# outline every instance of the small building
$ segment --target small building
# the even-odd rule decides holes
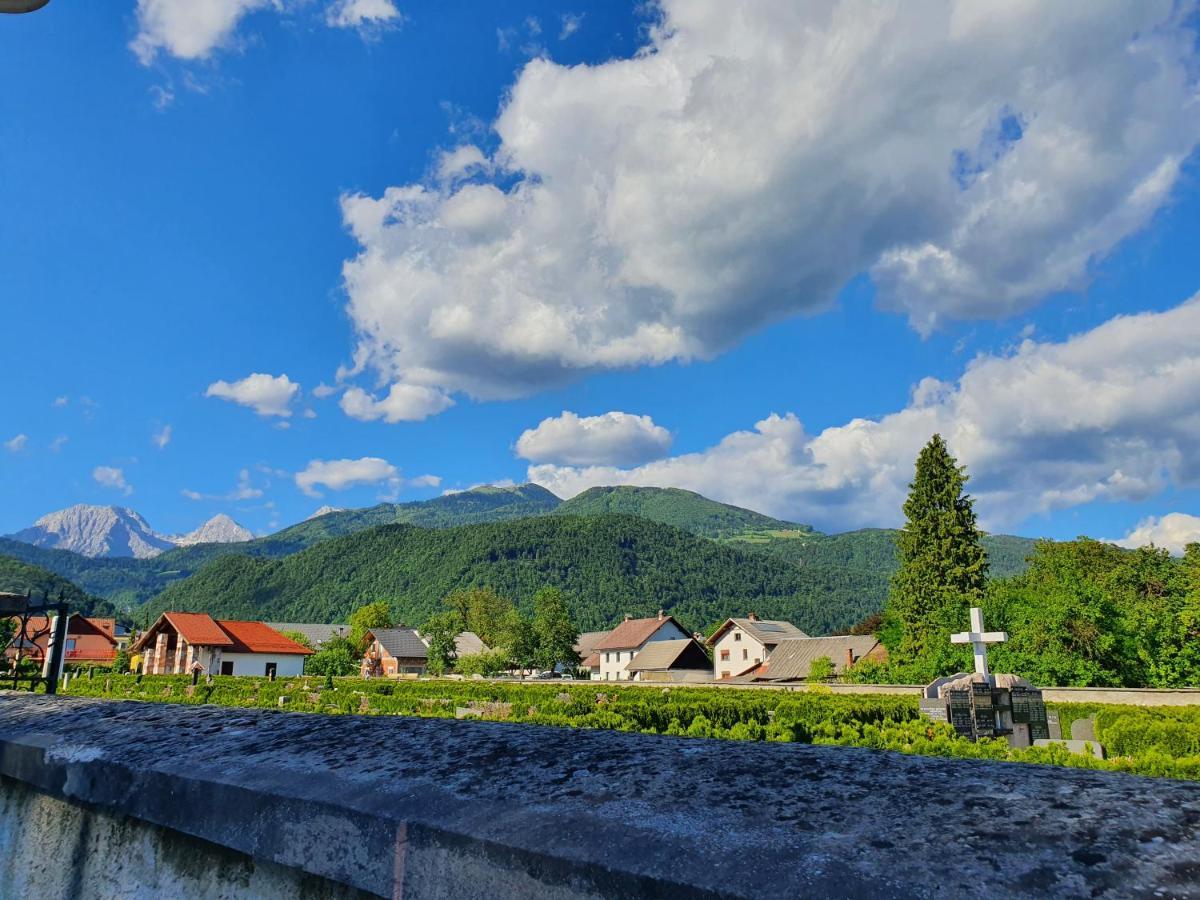
[[[624,621],[593,646],[593,650],[599,655],[600,680],[609,681],[632,680],[634,673],[628,670],[629,663],[649,642],[690,639],[689,633],[671,616],[666,615],[660,610],[657,617],[637,619],[627,616]]]
[[[428,640],[415,628],[378,628],[368,632],[367,637],[370,642],[361,664],[360,677],[417,677],[426,673],[428,664]],[[490,650],[477,635],[470,631],[461,633],[455,637],[456,655],[463,656],[486,652]]]
[[[711,662],[702,644],[693,638],[686,639],[649,641],[626,666],[626,670],[634,681],[671,682],[703,682],[709,680]]]
[[[780,620],[763,620],[753,613],[745,618],[729,618],[716,629],[706,642],[712,653],[713,680],[733,677],[754,666],[766,661],[780,641],[795,638],[808,638],[805,633],[789,622]]]
[[[588,672],[592,680],[598,680],[600,676],[600,654],[594,649],[597,644],[612,632],[610,630],[581,633],[573,648],[578,655],[580,660],[579,668]]]
[[[187,673],[199,668],[203,673],[217,675],[294,676],[302,674],[304,658],[314,652],[284,636],[265,623],[233,620],[217,620],[204,613],[166,612],[132,644],[131,651],[143,655],[142,665],[145,674]]]
[[[111,618],[94,618],[75,613],[68,618],[63,664],[109,666],[115,661],[119,645],[116,620]],[[14,635],[14,640],[5,650],[5,655],[10,658],[15,657],[18,651],[23,658],[40,662],[44,660],[51,629],[51,620],[43,616],[31,616],[27,622],[24,635]],[[11,620],[20,628],[21,619],[17,617]]]
[[[853,665],[863,659],[886,660],[887,656],[886,650],[874,635],[845,635],[841,636],[794,638],[778,642],[768,659],[744,672],[733,680],[741,682],[787,682],[807,679],[813,662],[821,658],[827,658],[832,662],[834,674],[840,676]]]
[[[270,627],[281,633],[292,632],[303,635],[315,650],[319,650],[323,644],[335,637],[347,638],[349,634],[349,626],[341,624],[276,623],[265,623]]]

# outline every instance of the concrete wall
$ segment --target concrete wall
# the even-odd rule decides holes
[[[1200,705],[1200,688],[1161,689],[1040,687],[1045,701],[1056,703],[1097,703],[1146,706],[1167,706]],[[913,685],[862,684],[833,683],[821,686],[839,694],[876,694],[920,696],[925,686]],[[714,682],[712,686],[729,688],[798,691],[809,691],[809,686],[802,682],[783,684],[755,684]]]
[[[406,900],[583,900],[587,898],[847,897],[1190,896],[1200,878],[1200,794],[1194,784],[1053,767],[916,757],[848,748],[705,740],[513,724],[375,716],[348,717],[0,693],[0,897],[221,897],[338,896],[343,887]]]
[[[288,677],[301,675],[303,671],[303,662],[306,656],[298,654],[269,654],[261,653],[247,654],[223,652],[221,656],[221,662],[234,662],[234,675],[264,676],[266,663],[273,662],[277,664],[277,677]]]

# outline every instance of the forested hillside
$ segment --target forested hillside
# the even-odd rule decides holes
[[[845,628],[879,608],[881,579],[867,573],[822,565],[800,566],[698,537],[680,529],[633,516],[603,515],[594,517],[546,516],[516,521],[437,530],[391,525],[337,538],[277,561],[233,556],[217,559],[188,580],[172,585],[144,609],[148,618],[166,609],[203,610],[214,614],[292,621],[339,621],[359,605],[382,599],[390,603],[399,620],[410,624],[423,622],[453,589],[487,585],[525,606],[540,587],[551,585],[563,589],[581,630],[610,627],[625,614],[651,615],[664,608],[697,631],[728,615],[749,613],[789,619],[813,634]]]
[[[51,601],[65,600],[73,610],[89,615],[112,615],[112,608],[106,601],[88,594],[69,581],[51,572],[6,556],[0,556],[0,592],[7,592],[32,595],[32,601],[36,603],[47,597]]]
[[[717,502],[690,491],[672,488],[618,486],[591,488],[564,502],[557,509],[558,514],[589,515],[616,513],[639,516],[686,530],[710,538],[731,538],[759,532],[783,531],[801,533],[812,532],[811,526],[778,520],[750,510]]]
[[[802,565],[840,566],[890,576],[898,567],[895,539],[898,532],[893,529],[865,529],[833,535],[815,534],[784,539],[737,542],[750,549],[766,553]],[[983,538],[983,545],[987,551],[990,577],[1005,578],[1022,573],[1028,568],[1027,559],[1037,543],[1035,539],[1008,535],[991,535]]]

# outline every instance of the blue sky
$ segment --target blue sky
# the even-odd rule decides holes
[[[897,8],[886,30],[838,13],[809,22],[789,4],[731,14],[719,4],[414,3],[409,0],[213,0],[197,18],[178,0],[52,3],[39,13],[0,20],[0,107],[0,293],[7,350],[0,415],[0,533],[20,529],[44,513],[76,502],[129,504],[163,532],[185,531],[220,511],[261,533],[304,518],[320,505],[357,506],[530,476],[564,496],[601,483],[672,484],[830,530],[895,523],[916,448],[939,429],[973,473],[985,526],[1031,535],[1151,538],[1171,545],[1200,530],[1200,307],[1200,182],[1195,8],[1183,3],[1058,12],[1039,21],[1039,42],[1016,12],[991,18],[951,7]]]

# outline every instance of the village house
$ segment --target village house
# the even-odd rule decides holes
[[[765,682],[780,683],[807,679],[813,662],[826,657],[832,662],[834,675],[840,676],[862,659],[884,661],[887,657],[886,648],[872,635],[844,635],[840,636],[795,638],[779,641],[769,658],[731,680],[744,683]]]
[[[600,676],[600,655],[595,649],[596,644],[612,632],[608,631],[596,631],[592,632],[581,633],[573,648],[578,655],[580,660],[579,668],[587,672],[592,680],[598,680]]]
[[[753,613],[745,618],[729,618],[716,629],[706,642],[713,654],[712,663],[714,680],[736,676],[767,660],[780,641],[793,638],[805,638],[809,636],[789,622],[780,620],[763,620]]]
[[[657,617],[637,619],[627,616],[624,621],[593,646],[593,651],[599,655],[600,680],[609,681],[632,680],[635,674],[627,669],[632,660],[647,644],[657,641],[680,640],[690,639],[691,635],[671,616],[666,615],[660,610]]]
[[[428,641],[414,628],[378,628],[368,632],[367,637],[370,642],[361,664],[360,677],[416,677],[426,673],[428,662]],[[456,655],[463,656],[485,652],[489,649],[474,632],[463,632],[455,637]]]
[[[633,658],[625,668],[634,681],[673,682],[704,682],[710,678],[711,662],[702,644],[692,637],[686,639],[649,641]]]
[[[268,626],[281,633],[293,632],[304,636],[314,650],[318,650],[327,642],[335,637],[347,638],[349,634],[349,626],[341,624],[278,623],[268,622]]]
[[[132,644],[131,650],[142,655],[143,673],[149,674],[187,673],[198,669],[205,674],[273,676],[284,677],[302,674],[304,659],[314,651],[287,638],[263,622],[217,620],[204,613],[166,612]]]
[[[69,615],[64,652],[64,664],[110,666],[115,660],[120,644],[116,619],[86,617],[76,613]],[[26,626],[24,635],[31,636],[32,641],[20,636],[5,650],[6,656],[13,657],[19,650],[22,657],[40,662],[44,660],[49,641],[51,626],[50,620],[41,616],[31,616]],[[14,617],[13,622],[19,627],[20,619]]]

